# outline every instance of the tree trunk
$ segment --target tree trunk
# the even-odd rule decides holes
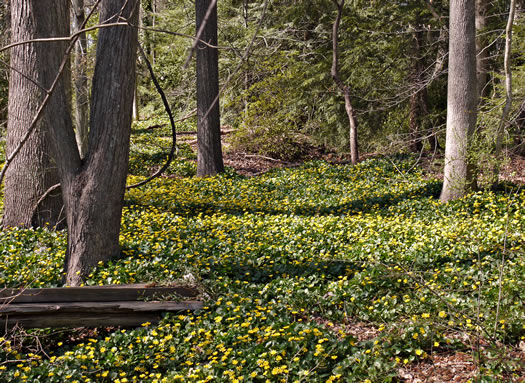
[[[74,74],[75,108],[75,126],[76,138],[81,158],[84,158],[88,150],[89,102],[88,97],[89,93],[87,73],[87,41],[86,34],[82,33],[79,37],[75,49],[75,54],[73,76]],[[73,26],[74,32],[79,31],[81,26],[85,21],[84,0],[73,0]]]
[[[119,255],[119,233],[128,161],[137,43],[137,29],[126,26],[117,26],[99,29],[96,60],[92,89],[89,140],[90,144],[85,159],[81,160],[68,112],[61,103],[49,103],[50,114],[61,117],[56,119],[56,123],[50,126],[53,139],[53,147],[60,173],[68,227],[68,245],[66,257],[66,283],[73,286],[81,284],[83,280],[100,261],[106,261]],[[127,19],[136,24],[138,13],[138,0],[101,0],[100,23],[109,23]]]
[[[197,177],[212,176],[224,171],[221,143],[220,126],[220,115],[218,98],[219,92],[218,63],[218,50],[199,42],[196,49],[197,81],[197,146],[198,150],[197,157]],[[195,4],[196,14],[196,30],[198,31],[202,23],[206,22],[204,30],[200,39],[213,46],[217,46],[217,9],[215,5],[207,21],[205,17],[211,0],[196,0]]]
[[[2,70],[0,73],[0,134],[5,135],[5,127],[7,120],[8,98],[8,89],[9,79],[8,81],[9,74],[7,70]],[[10,18],[10,6],[9,2],[0,2],[0,42],[1,46],[5,46],[9,44]],[[0,54],[4,61],[7,61],[8,52]]]
[[[357,121],[355,117],[350,97],[350,92],[349,88],[345,86],[344,92],[345,108],[349,121],[349,142],[351,158],[351,163],[354,165],[358,163],[359,159],[358,149],[357,132]]]
[[[490,4],[488,0],[476,0],[475,27],[476,25],[476,53],[477,87],[479,102],[481,102],[481,98],[486,97],[487,93],[488,75],[488,69],[489,51],[487,48],[488,40],[485,34],[487,27],[487,19]]]
[[[518,114],[515,120],[516,126],[517,127],[515,137],[514,135],[514,140],[515,152],[520,155],[525,156],[525,140],[523,136],[523,132],[525,131],[525,100],[523,100],[520,107]]]
[[[350,88],[342,82],[339,75],[338,64],[339,53],[338,48],[338,32],[344,4],[344,0],[340,3],[336,0],[332,0],[337,7],[338,12],[333,27],[332,43],[333,47],[332,51],[333,57],[331,71],[331,76],[344,97],[345,103],[345,110],[347,114],[349,122],[349,142],[351,158],[351,163],[354,165],[358,163],[359,156],[358,155],[357,127],[357,123],[351,101],[350,94]]]
[[[448,34],[448,30],[444,25],[440,29],[438,40],[435,42],[429,40],[428,44],[437,44],[437,48],[438,46],[433,72],[431,77],[431,81],[432,81],[443,74],[444,70],[445,63],[445,59],[448,55],[448,47],[444,44],[449,41]],[[434,127],[431,127],[429,131],[428,141],[432,152],[435,152],[441,149],[436,133],[435,128],[436,125],[439,126],[441,125],[440,121],[434,121]],[[425,95],[427,102],[428,100],[428,95]],[[440,20],[442,19],[439,17],[437,18]]]
[[[512,93],[512,77],[511,64],[512,42],[513,27],[516,4],[516,0],[511,0],[509,9],[508,22],[507,20],[505,47],[504,60],[505,82],[505,86],[506,100],[496,137],[495,154],[497,158],[501,157],[502,152],[502,148],[505,130],[505,126],[507,125],[507,118],[511,108],[513,96]],[[496,179],[497,181],[498,170],[496,167]]]
[[[476,64],[475,25],[475,0],[451,0],[450,5],[449,71],[448,84],[447,117],[444,181],[440,199],[444,202],[463,197],[472,186],[473,175],[468,164],[468,141],[475,128],[477,111]]]
[[[59,189],[46,193],[50,188],[59,183],[57,168],[50,154],[50,144],[46,125],[52,123],[55,117],[51,111],[47,110],[35,130],[11,164],[7,171],[5,180],[3,225],[7,227],[22,227],[55,226],[60,220],[60,213],[63,205]],[[58,70],[62,57],[64,43],[55,42],[51,43],[24,44],[12,48],[10,63],[13,69],[10,74],[7,137],[6,153],[11,153],[25,134],[45,95],[46,91],[51,85]],[[69,24],[55,25],[55,20],[63,12],[65,7],[52,0],[12,0],[11,5],[12,41],[16,42],[44,37],[69,36]],[[65,73],[56,93],[62,92],[65,98],[63,108],[69,110],[69,101],[65,94],[70,77]]]
[[[248,102],[249,80],[249,57],[247,57],[244,66],[244,80],[243,84],[244,88],[243,101],[244,110],[243,108],[244,116],[244,120],[246,120],[248,115],[248,107],[249,103]],[[244,26],[246,35],[248,30],[249,24],[249,13],[248,0],[243,0],[243,12]]]
[[[411,77],[413,90],[410,97],[409,120],[410,144],[409,146],[411,151],[417,153],[422,150],[423,145],[421,137],[424,132],[422,128],[424,117],[423,112],[427,109],[426,104],[426,86],[422,77],[424,69],[421,56],[421,45],[423,37],[423,31],[416,31],[413,33],[414,51],[414,58]],[[418,30],[422,27],[418,25]]]

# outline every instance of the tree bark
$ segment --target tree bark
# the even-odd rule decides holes
[[[449,71],[448,84],[446,145],[445,150],[444,182],[440,199],[444,202],[462,197],[472,188],[473,176],[471,169],[468,163],[468,141],[475,128],[477,111],[476,62],[475,26],[475,0],[451,0],[450,5]]]
[[[481,99],[487,95],[488,71],[489,50],[487,48],[488,40],[485,34],[487,26],[487,19],[490,4],[488,0],[476,0],[475,8],[476,7],[475,21],[476,31],[476,53],[477,87],[479,102],[481,102]]]
[[[6,172],[4,198],[4,211],[3,224],[7,227],[26,227],[55,226],[60,220],[60,213],[63,205],[59,187],[46,195],[51,187],[59,183],[57,168],[50,152],[50,144],[47,127],[59,118],[48,109],[32,134]],[[54,79],[63,56],[64,46],[63,42],[18,45],[12,49],[10,63],[15,70],[11,70],[9,85],[9,97],[6,153],[11,153],[21,140],[30,126],[31,122]],[[63,3],[50,0],[12,0],[11,7],[12,42],[45,37],[69,36],[69,15],[63,15],[68,9]],[[64,110],[69,110],[69,99],[66,95],[67,85],[70,81],[70,76],[66,70],[53,98],[62,97]],[[66,22],[55,22],[59,19]]]
[[[525,131],[525,100],[523,100],[519,109],[519,111],[515,120],[516,128],[516,133],[514,137],[515,152],[520,155],[525,156],[525,140],[523,136],[523,132]]]
[[[89,93],[87,73],[87,38],[84,32],[79,37],[75,49],[74,70],[75,112],[75,126],[76,138],[81,158],[84,158],[87,152],[88,140],[89,118]],[[85,20],[84,0],[73,0],[73,28],[76,33]]]
[[[220,115],[218,98],[219,92],[218,61],[218,50],[199,42],[196,49],[197,85],[197,176],[202,177],[215,175],[224,171],[221,142],[220,127]],[[200,39],[216,47],[217,43],[217,9],[215,5],[206,21],[205,17],[211,0],[196,0],[195,4],[196,16],[196,30],[198,31],[203,22],[207,23]]]
[[[350,88],[344,84],[339,75],[338,66],[339,51],[338,50],[338,32],[345,0],[342,0],[340,4],[337,0],[332,0],[337,7],[338,12],[333,27],[333,33],[332,38],[333,50],[332,48],[333,57],[331,71],[332,78],[343,95],[345,103],[345,110],[347,114],[349,122],[349,143],[351,159],[351,164],[357,164],[359,159],[358,152],[357,129],[357,122],[351,101],[350,92]]]
[[[93,78],[89,138],[89,147],[85,158],[81,159],[76,143],[69,113],[60,102],[49,103],[50,115],[58,116],[54,124],[50,125],[53,147],[60,174],[68,228],[68,243],[65,266],[67,284],[73,286],[81,284],[84,279],[100,261],[106,261],[119,255],[119,233],[128,162],[130,133],[137,48],[137,29],[126,26],[117,26],[99,29],[95,69]],[[138,17],[138,0],[101,0],[100,23],[110,23],[126,19],[135,25]]]

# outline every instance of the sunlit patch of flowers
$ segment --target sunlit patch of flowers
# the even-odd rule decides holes
[[[136,329],[119,330],[75,343],[58,339],[50,345],[47,355],[33,355],[2,340],[0,355],[1,360],[19,360],[0,369],[0,381],[149,382],[287,382],[388,381],[396,375],[398,367],[440,352],[465,347],[457,333],[482,334],[489,328],[491,337],[512,346],[525,338],[522,294],[525,271],[523,235],[525,223],[525,192],[515,187],[501,192],[477,193],[443,206],[436,198],[440,182],[426,179],[408,159],[372,159],[353,167],[314,162],[295,169],[275,170],[259,177],[243,178],[232,173],[212,178],[162,178],[127,193],[121,232],[122,258],[99,266],[89,277],[87,284],[185,281],[201,286],[208,305],[200,312],[167,315],[159,325],[146,324]],[[66,235],[38,230],[15,230],[2,233],[0,280],[4,285],[54,286],[60,283]],[[379,334],[359,341],[347,328],[353,321],[367,322]],[[130,183],[142,178],[134,175]]]

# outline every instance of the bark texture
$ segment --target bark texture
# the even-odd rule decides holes
[[[66,284],[74,286],[79,285],[100,261],[106,261],[119,255],[119,233],[129,153],[129,143],[135,76],[135,67],[137,44],[137,30],[126,25],[100,29],[98,36],[95,68],[92,87],[89,139],[89,147],[85,158],[81,159],[77,146],[69,114],[59,105],[51,104],[50,109],[55,116],[65,116],[51,127],[53,146],[60,173],[68,226],[68,245],[66,257]],[[126,18],[136,25],[138,14],[138,0],[102,0],[100,12],[100,23],[108,23]]]
[[[218,50],[199,42],[196,49],[197,85],[197,176],[202,177],[215,175],[224,171],[221,142],[220,125],[220,114],[218,98],[219,92],[218,61]],[[200,39],[213,46],[217,46],[217,9],[215,5],[207,20],[204,19],[211,1],[207,0],[195,0],[196,16],[196,30],[198,31],[203,22],[206,23]]]
[[[518,154],[525,156],[525,138],[522,136],[525,131],[525,100],[523,100],[519,109],[517,116],[515,120],[516,128],[516,133],[514,137],[514,144],[515,148],[514,151]]]
[[[84,32],[79,37],[75,49],[74,70],[75,112],[75,130],[77,143],[81,158],[84,158],[87,152],[88,146],[89,114],[89,92],[87,72],[87,38]],[[84,0],[73,0],[73,28],[75,32],[80,29],[85,20]]]
[[[332,41],[333,47],[332,51],[333,57],[332,61],[331,74],[332,78],[343,95],[345,103],[345,110],[347,114],[349,122],[349,144],[352,164],[357,164],[359,159],[358,151],[357,128],[357,122],[353,108],[350,95],[350,87],[344,84],[344,83],[340,78],[338,67],[339,52],[338,47],[338,36],[339,26],[341,21],[344,4],[344,0],[339,3],[337,0],[332,0],[337,7],[337,14],[336,19],[333,25],[333,30]]]
[[[472,176],[468,162],[468,141],[475,128],[477,112],[476,59],[475,28],[475,0],[450,0],[450,14],[449,69],[447,107],[447,122],[445,156],[444,182],[441,194],[441,201],[445,202],[464,196],[472,186]]]
[[[57,168],[50,152],[50,145],[47,127],[59,118],[49,108],[45,112],[35,130],[16,157],[7,171],[5,181],[3,225],[7,227],[24,227],[55,226],[60,220],[60,213],[63,205],[59,187],[46,194],[51,187],[59,183]],[[6,152],[11,153],[26,133],[59,68],[66,46],[64,42],[25,44],[14,47],[11,51],[10,63],[13,68],[10,74],[7,137]],[[12,0],[11,7],[12,42],[16,42],[36,38],[69,36],[69,18],[67,1],[58,2],[50,0]],[[66,84],[70,83],[70,77],[66,70],[51,100],[51,104],[63,101],[62,109],[69,110]]]

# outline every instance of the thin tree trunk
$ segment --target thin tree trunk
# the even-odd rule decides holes
[[[525,156],[525,140],[523,136],[523,132],[525,131],[525,100],[523,100],[519,109],[519,111],[515,121],[517,129],[514,139],[515,152],[520,155]]]
[[[246,60],[244,70],[244,93],[243,97],[244,111],[244,118],[246,121],[248,114],[248,101],[249,79],[249,57],[246,57]],[[245,33],[247,33],[249,24],[248,13],[248,0],[243,0],[243,13],[244,25]]]
[[[357,120],[356,120],[350,96],[350,88],[342,82],[339,75],[338,66],[338,60],[339,56],[338,47],[338,32],[345,0],[342,0],[340,4],[337,0],[332,0],[337,7],[338,12],[333,27],[332,44],[333,42],[333,58],[331,72],[332,78],[343,95],[345,103],[345,110],[347,114],[349,122],[349,144],[352,164],[357,164],[359,159],[358,152],[357,129]]]
[[[197,176],[202,177],[215,175],[224,171],[221,142],[219,101],[215,102],[219,92],[218,61],[218,52],[215,48],[199,43],[196,50],[197,80]],[[195,4],[196,16],[196,30],[198,31],[202,23],[206,23],[200,39],[212,45],[217,46],[217,9],[215,5],[208,19],[204,19],[211,1],[207,0],[196,0]]]
[[[475,128],[477,111],[476,66],[475,21],[475,0],[450,0],[450,10],[449,67],[447,113],[447,124],[445,156],[444,182],[440,199],[444,202],[463,197],[472,187],[473,177],[468,162],[468,141]]]
[[[156,27],[156,21],[157,5],[156,0],[151,0],[151,5],[152,15],[151,20],[152,24],[152,28],[155,29]],[[151,61],[153,65],[155,65],[156,59],[156,54],[155,45],[154,41],[151,41],[151,53],[150,51],[151,57]]]
[[[476,0],[476,13],[475,17],[476,33],[476,52],[477,86],[479,102],[481,102],[481,99],[487,95],[489,50],[487,48],[488,40],[485,34],[487,26],[487,19],[490,4],[488,0]]]
[[[422,126],[424,117],[423,110],[427,108],[421,104],[427,100],[422,93],[426,91],[426,85],[423,84],[423,77],[422,79],[423,68],[421,56],[421,45],[423,37],[421,31],[416,31],[413,33],[414,49],[414,59],[411,77],[411,84],[414,89],[410,97],[409,104],[409,122],[410,142],[409,146],[411,151],[416,153],[420,152],[423,146],[421,138],[423,131]],[[419,25],[417,29],[421,29]]]
[[[440,31],[437,43],[438,45],[438,50],[436,56],[433,72],[431,77],[431,81],[442,75],[445,64],[445,59],[448,54],[446,45],[442,42],[448,41],[448,29],[443,25],[440,29]],[[434,128],[430,128],[429,133],[428,139],[430,147],[432,152],[434,152],[441,149],[436,133]],[[425,96],[428,102],[428,95]],[[441,18],[438,19],[441,20]]]
[[[512,77],[511,64],[512,42],[513,25],[516,5],[516,0],[511,0],[506,30],[506,35],[504,59],[505,82],[506,100],[496,138],[496,157],[500,157],[502,152],[502,146],[504,135],[505,126],[507,123],[507,119],[512,103]]]
[[[81,33],[79,37],[75,49],[74,71],[75,99],[75,126],[76,138],[81,158],[84,158],[88,150],[89,106],[88,94],[89,94],[87,71],[87,38],[85,33]],[[73,28],[76,33],[85,20],[84,0],[73,0]]]
[[[7,227],[22,226],[20,227],[54,226],[59,222],[62,202],[59,188],[46,194],[49,189],[59,183],[57,168],[49,150],[50,144],[46,126],[61,118],[47,109],[37,127],[16,157],[7,171],[5,180],[3,225]],[[10,65],[17,70],[11,70],[9,85],[9,97],[6,153],[11,153],[25,134],[47,91],[39,87],[49,88],[60,65],[63,43],[26,44],[14,47],[11,51]],[[55,19],[63,10],[63,5],[50,0],[12,0],[11,5],[12,42],[21,41],[44,37],[69,36],[69,24],[58,27],[54,25]],[[66,72],[57,91],[66,94],[66,85],[71,79]],[[69,100],[65,97],[63,108],[69,111]]]

